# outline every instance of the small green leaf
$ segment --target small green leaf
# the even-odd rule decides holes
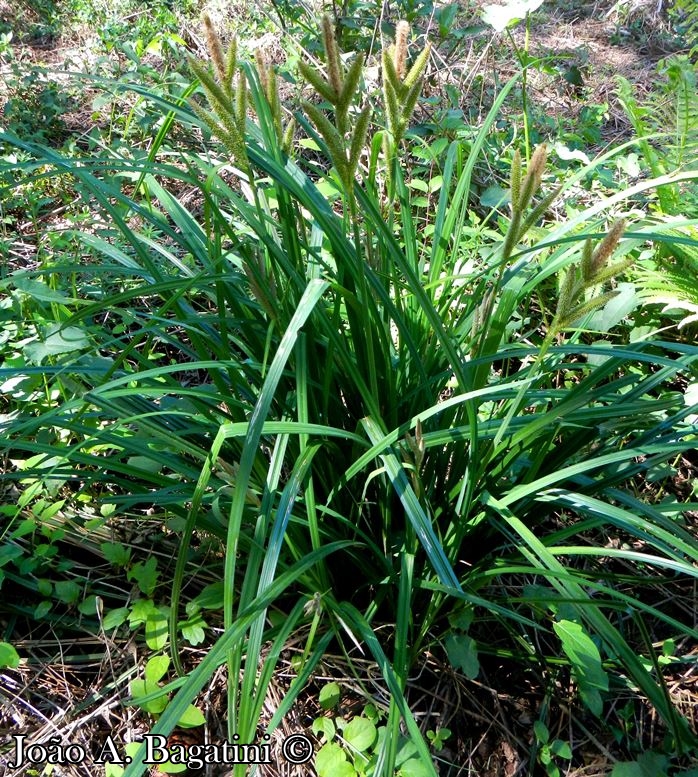
[[[342,748],[336,743],[331,742],[322,746],[315,756],[315,768],[319,777],[356,777],[356,772],[352,764],[348,762],[346,754]]]
[[[144,680],[138,679],[134,679],[129,686],[130,692],[133,702],[146,712],[155,715],[159,715],[166,709],[168,702],[168,697],[164,692],[159,696],[142,703],[140,699],[158,691],[160,687],[158,683],[150,683]]]
[[[192,601],[197,603],[198,607],[202,609],[220,609],[223,607],[224,589],[223,582],[216,582],[206,586]],[[186,612],[190,613],[189,608]]]
[[[69,580],[70,581],[59,581],[55,583],[54,588],[56,597],[62,602],[69,605],[74,604],[78,599],[80,597],[81,589],[79,585],[73,581]]]
[[[398,773],[399,777],[430,777],[434,774],[433,767],[431,768],[422,761],[415,758],[410,758],[400,766]]]
[[[0,642],[0,667],[18,668],[20,661],[19,655],[11,644],[4,642]]]
[[[107,761],[104,763],[105,769],[105,777],[122,777],[125,771],[123,767],[118,764]],[[125,747],[125,753],[129,758],[134,758],[139,749],[141,742],[128,742]]]
[[[67,353],[71,353],[89,346],[89,342],[82,330],[76,327],[68,327],[61,329],[59,325],[53,325],[44,333],[43,340],[25,345],[24,353],[28,361],[37,365],[41,364],[46,357]]]
[[[408,182],[407,185],[409,188],[426,193],[429,191],[429,187],[427,183],[418,178],[414,178]]]
[[[122,625],[126,620],[129,614],[129,609],[126,607],[122,607],[107,611],[103,618],[102,624],[104,631],[109,631]]]
[[[157,609],[153,601],[149,599],[138,599],[132,604],[129,616],[129,624],[132,628],[147,621],[148,616],[154,612]]]
[[[667,777],[667,771],[669,762],[666,756],[650,751],[640,754],[637,761],[627,762],[620,762],[616,763],[611,773],[611,777]]]
[[[312,722],[311,729],[314,735],[322,734],[324,737],[326,742],[330,742],[334,739],[336,732],[336,728],[331,718],[319,717]]]
[[[607,301],[603,308],[596,310],[585,324],[588,329],[604,332],[609,331],[632,313],[641,303],[640,299],[635,290],[635,284],[622,282],[617,285],[617,294]]]
[[[27,518],[22,520],[16,529],[12,532],[11,537],[14,539],[18,539],[35,531],[37,526],[36,520],[32,518]]]
[[[129,563],[131,555],[131,549],[126,547],[120,543],[101,543],[100,548],[106,560],[110,562],[114,566],[120,568],[125,568]]]
[[[332,709],[338,705],[341,697],[341,691],[340,687],[335,681],[324,686],[321,690],[319,696],[319,702],[321,707],[326,710]]]
[[[21,546],[8,544],[0,547],[0,568],[6,564],[19,558],[24,554]]]
[[[465,632],[467,632],[473,622],[474,616],[474,610],[471,606],[460,608],[457,612],[455,612],[450,614],[448,618],[450,624],[452,628]]]
[[[200,614],[196,613],[186,621],[178,623],[183,636],[190,644],[195,646],[202,643],[205,638],[205,633],[204,629],[207,625],[206,621],[202,618]]]
[[[561,641],[563,650],[570,661],[573,673],[579,687],[580,694],[583,701],[592,713],[598,717],[602,714],[603,704],[599,690],[608,691],[608,677],[603,667],[598,649],[581,625],[572,621],[562,620],[553,625],[555,631]]]
[[[147,617],[145,628],[145,637],[146,643],[151,650],[159,651],[167,644],[168,636],[168,617],[159,607]]]
[[[445,646],[449,661],[454,668],[459,669],[464,673],[467,678],[472,680],[476,678],[480,669],[476,642],[472,637],[462,634],[453,632],[446,637]]]
[[[156,474],[160,472],[164,466],[164,460],[157,460],[148,456],[139,456],[131,456],[127,461],[128,466],[132,467],[145,473],[152,474]]]
[[[345,728],[343,732],[343,737],[350,746],[361,753],[365,753],[375,743],[377,732],[375,725],[365,717],[362,716],[353,718]]]
[[[549,740],[549,731],[547,727],[544,722],[540,720],[536,720],[533,725],[534,732],[536,739],[539,744],[546,744]]]
[[[146,683],[150,684],[154,684],[158,682],[164,677],[168,670],[170,662],[169,656],[155,656],[149,659],[146,665],[144,673]]]
[[[24,273],[15,273],[12,277],[13,284],[16,289],[26,294],[36,301],[60,303],[73,302],[77,301],[66,296],[62,292],[52,289],[40,280],[27,277]]]
[[[551,746],[551,752],[555,755],[559,757],[567,760],[571,760],[572,756],[572,752],[570,744],[561,740],[555,739]]]
[[[135,580],[141,592],[147,596],[151,596],[154,592],[158,577],[157,566],[157,562],[154,557],[150,557],[146,562],[138,562],[127,574],[128,580]]]
[[[34,619],[40,620],[50,611],[52,607],[52,603],[49,601],[41,601],[37,606],[34,611]]]
[[[194,705],[189,705],[177,723],[177,726],[184,728],[191,728],[203,725],[206,721],[204,714]]]
[[[90,595],[83,600],[78,606],[78,610],[81,614],[89,616],[93,616],[97,614],[97,595]]]
[[[484,208],[493,209],[508,203],[511,198],[510,192],[496,185],[491,185],[480,195],[480,203]]]

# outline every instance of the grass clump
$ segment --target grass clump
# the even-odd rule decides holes
[[[227,736],[252,743],[280,656],[292,641],[302,646],[295,676],[268,724],[273,731],[299,698],[328,651],[345,656],[350,667],[356,645],[375,662],[388,697],[379,714],[383,737],[366,745],[366,773],[392,776],[418,761],[425,774],[437,774],[426,734],[419,725],[408,678],[431,653],[473,681],[499,661],[514,660],[546,684],[564,672],[577,691],[579,718],[601,721],[614,694],[631,692],[648,701],[664,725],[669,750],[683,755],[695,752],[696,738],[669,696],[657,650],[668,640],[684,645],[697,636],[693,622],[658,601],[659,577],[681,584],[694,577],[698,551],[691,528],[636,492],[636,480],[684,455],[695,446],[695,346],[656,339],[631,343],[623,331],[602,342],[586,326],[595,312],[613,313],[619,276],[636,260],[640,243],[661,237],[638,217],[632,223],[621,215],[630,197],[664,184],[652,179],[558,221],[550,208],[604,160],[597,160],[559,186],[549,183],[546,146],[537,147],[526,166],[516,151],[510,163],[509,208],[486,225],[471,216],[469,199],[473,169],[516,77],[504,86],[466,154],[458,140],[447,146],[438,195],[422,220],[407,183],[408,130],[429,56],[428,45],[407,64],[408,26],[399,23],[396,43],[383,52],[383,104],[372,111],[362,89],[363,57],[345,63],[329,19],[322,22],[326,69],[301,64],[299,72],[316,94],[286,120],[274,71],[261,56],[256,66],[239,56],[235,41],[225,50],[210,20],[204,24],[212,66],[189,61],[201,89],[178,100],[132,88],[158,105],[165,119],[148,156],[80,160],[6,134],[0,137],[27,155],[14,165],[33,180],[68,175],[87,193],[100,220],[70,233],[83,257],[43,265],[5,278],[8,311],[14,304],[28,323],[8,338],[2,372],[6,397],[2,446],[12,464],[7,476],[25,488],[24,506],[55,488],[111,508],[125,519],[148,510],[179,539],[170,592],[163,591],[151,566],[137,567],[112,547],[102,551],[122,562],[149,602],[150,647],[168,651],[180,679],[153,685],[164,699],[151,733],[169,735],[221,663],[227,664]],[[188,674],[180,659],[183,597],[198,537],[217,547],[214,607],[222,611],[222,631]],[[550,708],[541,706],[531,758],[573,757],[551,733]],[[168,148],[168,132],[174,122],[200,129],[207,142]],[[320,162],[293,155],[296,125],[318,151]],[[10,517],[6,547],[13,547],[24,531],[19,510]],[[139,750],[125,774],[134,777],[145,770]],[[180,192],[196,192],[196,210]]]

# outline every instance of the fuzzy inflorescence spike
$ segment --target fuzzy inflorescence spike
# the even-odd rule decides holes
[[[406,64],[408,40],[410,31],[410,26],[407,21],[402,20],[397,23],[395,45],[393,51],[393,60],[396,74],[400,81],[404,80],[406,71]]]
[[[335,91],[337,95],[341,95],[343,81],[342,72],[342,66],[337,43],[334,27],[329,16],[326,13],[322,18],[322,29],[324,46],[327,59],[328,77],[329,83]]]
[[[207,13],[203,13],[202,18],[209,55],[213,63],[217,78],[222,85],[225,85],[227,71],[225,59],[220,38],[210,17]]]
[[[614,290],[599,294],[596,290],[603,284],[615,278],[632,264],[634,260],[631,256],[613,264],[607,264],[625,229],[625,220],[619,219],[613,225],[599,245],[593,251],[591,239],[584,241],[580,263],[569,267],[561,286],[556,313],[552,328],[554,334],[591,312],[603,306],[619,293]],[[593,297],[583,300],[584,291],[595,289]]]
[[[625,229],[625,221],[619,218],[612,226],[602,241],[595,250],[591,258],[590,263],[592,277],[603,269],[619,242]]]

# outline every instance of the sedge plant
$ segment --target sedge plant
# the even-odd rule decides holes
[[[516,77],[497,97],[467,155],[457,140],[448,149],[430,229],[418,229],[405,169],[406,130],[429,54],[425,47],[408,70],[408,29],[383,57],[386,126],[377,141],[361,83],[362,59],[342,59],[329,21],[322,22],[326,71],[303,65],[299,71],[317,95],[286,118],[269,64],[239,59],[234,41],[226,52],[212,24],[205,22],[212,65],[190,62],[200,87],[190,101],[151,97],[171,119],[202,129],[204,140],[198,148],[169,147],[165,133],[146,161],[116,158],[106,167],[3,135],[32,159],[18,164],[29,179],[66,174],[90,193],[101,220],[74,236],[99,265],[72,263],[33,270],[31,280],[72,290],[55,309],[55,322],[37,326],[36,341],[79,329],[75,349],[49,348],[21,361],[13,350],[1,370],[6,381],[45,381],[47,401],[35,412],[5,413],[2,446],[19,465],[8,477],[63,478],[97,500],[103,490],[125,516],[146,504],[181,537],[172,590],[169,647],[180,676],[159,690],[173,696],[152,731],[167,735],[222,662],[228,669],[228,736],[254,742],[267,693],[282,652],[292,639],[304,645],[297,675],[268,725],[278,726],[329,650],[351,656],[357,645],[374,659],[388,693],[386,735],[371,754],[370,774],[395,775],[400,730],[406,732],[425,773],[437,774],[412,704],[408,677],[427,651],[439,651],[472,678],[487,655],[512,658],[545,674],[561,661],[568,666],[587,711],[601,718],[607,694],[624,688],[650,701],[678,753],[697,744],[667,691],[646,622],[663,638],[696,638],[695,625],[653,598],[661,579],[695,579],[698,548],[687,526],[635,492],[635,478],[695,446],[695,406],[678,386],[695,379],[697,347],[655,339],[648,343],[595,342],[582,329],[589,313],[614,301],[613,284],[643,240],[663,238],[653,231],[631,234],[619,214],[626,199],[666,183],[649,179],[562,222],[548,217],[552,202],[605,160],[599,159],[558,188],[548,188],[544,147],[535,151],[525,169],[518,153],[512,160],[510,213],[500,219],[501,233],[479,229],[469,221],[470,182],[476,159]],[[192,538],[196,533],[220,540],[223,631],[188,675],[176,657]],[[530,325],[519,314],[533,294],[559,276],[558,302]],[[293,125],[314,140],[324,164],[295,155]],[[175,192],[179,186],[195,188],[203,205],[197,214]],[[10,298],[31,307],[21,291],[25,276],[4,280]],[[137,192],[121,187],[115,174],[139,178]],[[139,754],[124,772],[133,777],[145,771]],[[523,596],[511,595],[524,579],[534,582]],[[609,548],[608,536],[622,536],[624,544]]]

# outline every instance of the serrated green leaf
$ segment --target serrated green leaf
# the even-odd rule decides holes
[[[132,604],[129,615],[129,624],[131,628],[146,622],[150,614],[154,612],[157,609],[153,601],[149,599],[138,599]]]
[[[107,543],[101,543],[100,548],[106,560],[116,567],[123,568],[127,566],[130,560],[131,554],[131,549],[126,547],[121,543],[115,543],[109,542]]]
[[[151,596],[154,592],[158,577],[157,562],[155,558],[151,556],[146,562],[140,562],[134,565],[127,573],[127,579],[136,581],[141,592],[147,596]]]

